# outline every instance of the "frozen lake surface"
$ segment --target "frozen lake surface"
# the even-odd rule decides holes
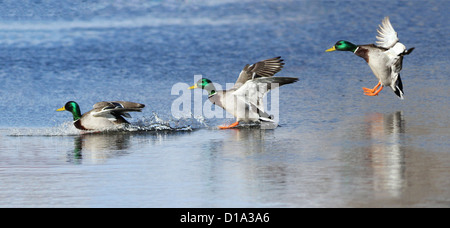
[[[0,207],[450,207],[450,107],[448,94],[450,69],[448,39],[450,35],[449,17],[450,1],[352,1],[348,2],[316,1],[139,1],[113,2],[100,0],[95,2],[71,3],[56,1],[36,1],[27,5],[12,3],[0,3],[0,111]],[[202,75],[221,85],[234,82],[245,64],[281,55],[286,64],[278,76],[298,77],[299,81],[279,89],[279,127],[272,130],[249,129],[217,130],[215,126],[233,122],[232,118],[204,118],[199,115],[178,120],[172,116],[171,104],[180,95],[172,95],[172,88],[176,83],[194,84],[194,75]],[[403,45],[416,48],[412,54],[405,57],[402,71],[405,99],[400,101],[388,87],[376,97],[363,96],[362,87],[373,87],[378,82],[365,61],[347,52],[324,53],[338,40],[344,39],[359,44],[374,43],[378,24],[388,15]],[[82,134],[72,126],[70,113],[54,111],[70,100],[78,101],[82,112],[89,111],[94,103],[104,100],[127,100],[147,104],[142,113],[132,113],[131,124],[146,130],[114,133]],[[204,93],[203,102],[209,102]]]

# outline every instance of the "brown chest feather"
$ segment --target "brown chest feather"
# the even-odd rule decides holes
[[[355,52],[354,54],[362,58],[368,63],[369,63],[369,57],[368,52],[369,54],[369,50],[362,47],[359,47]]]
[[[78,120],[73,123],[76,128],[82,130],[89,130],[87,129],[83,126],[82,125],[80,120]]]

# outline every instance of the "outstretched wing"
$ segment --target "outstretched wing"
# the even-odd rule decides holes
[[[251,80],[249,80],[243,85],[233,93],[237,98],[242,100],[246,103],[252,106],[257,108],[262,111],[264,111],[263,99],[266,93],[267,93],[272,89],[279,87],[283,85],[293,83],[299,80],[298,78],[286,77],[261,77]]]
[[[238,88],[245,84],[247,81],[253,79],[263,77],[271,77],[277,73],[282,70],[284,63],[280,56],[278,57],[277,57],[261,61],[258,62],[251,65],[246,65],[241,72],[234,86],[234,88]]]
[[[378,30],[377,28],[378,36],[375,37],[379,40],[377,41],[376,42],[377,46],[379,46],[388,49],[394,46],[399,40],[397,36],[397,34],[391,24],[388,16],[383,19],[381,26],[380,24]]]
[[[93,116],[96,117],[104,117],[110,119],[116,119],[118,115],[119,116],[123,116],[129,118],[132,116],[127,113],[130,112],[141,112],[142,108],[146,107],[145,106],[144,104],[134,103],[135,102],[119,101],[102,101],[104,102],[99,102],[95,104],[94,105]]]

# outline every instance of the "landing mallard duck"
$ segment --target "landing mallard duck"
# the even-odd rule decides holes
[[[81,115],[80,108],[78,104],[74,101],[69,101],[61,108],[55,111],[68,111],[72,113],[75,127],[81,130],[99,130],[106,129],[119,126],[125,124],[130,124],[124,117],[131,118],[130,114],[127,112],[140,112],[146,105],[137,103],[124,101],[105,101],[99,102],[93,105],[93,109]]]
[[[200,79],[197,83],[189,88],[190,89],[200,88],[206,90],[209,96],[209,100],[214,104],[222,108],[236,117],[236,122],[228,126],[219,126],[220,129],[228,129],[238,126],[240,122],[260,122],[262,121],[273,122],[273,117],[264,111],[263,99],[264,95],[272,89],[280,86],[298,81],[298,78],[284,77],[272,77],[283,68],[284,63],[280,56],[270,59],[264,60],[251,65],[247,64],[243,69],[234,85],[231,89],[217,91],[211,80],[204,78]]]
[[[378,34],[376,44],[360,45],[356,45],[350,42],[343,40],[338,41],[332,48],[326,50],[326,52],[336,51],[334,50],[343,51],[350,51],[362,58],[367,62],[374,74],[379,80],[378,84],[373,89],[367,88],[363,88],[365,95],[372,96],[376,96],[382,90],[384,86],[390,86],[396,95],[403,99],[403,87],[400,74],[402,67],[403,56],[411,53],[415,49],[413,48],[408,49],[401,43],[400,43],[396,33],[389,20],[389,17],[385,17],[377,30]]]

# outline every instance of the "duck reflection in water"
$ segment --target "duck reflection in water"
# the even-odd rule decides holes
[[[243,129],[233,129],[234,131],[230,133],[230,137],[225,140],[230,141],[230,143],[225,143],[224,146],[228,146],[228,144],[234,148],[228,149],[222,148],[228,151],[233,151],[236,153],[243,155],[248,155],[256,153],[261,153],[266,152],[267,148],[267,143],[264,137],[273,135],[273,131],[269,131],[263,130],[259,128],[247,128]]]
[[[405,155],[402,146],[402,134],[405,133],[405,123],[402,111],[398,111],[390,114],[373,113],[366,115],[365,119],[367,136],[371,143],[368,148],[369,154],[368,154],[373,172],[373,185],[375,192],[375,194],[381,197],[399,197],[405,181]]]
[[[68,159],[70,162],[79,163],[83,160],[85,161],[88,160],[94,163],[100,163],[105,160],[112,157],[119,156],[127,154],[127,150],[129,147],[130,134],[121,133],[107,134],[99,133],[101,134],[85,134],[79,135],[74,137],[74,150],[68,154]]]

